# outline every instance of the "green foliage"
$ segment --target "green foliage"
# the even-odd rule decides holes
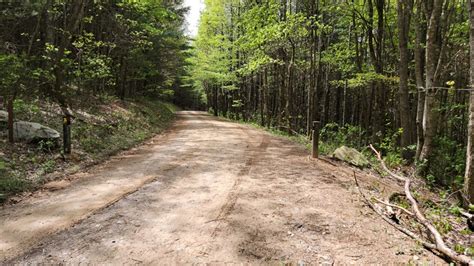
[[[462,185],[465,166],[465,160],[466,148],[461,144],[457,143],[457,142],[446,137],[440,137],[435,140],[437,149],[434,152],[430,160],[429,169],[427,175],[426,174],[428,181],[439,185],[452,186],[459,189]]]
[[[320,146],[322,154],[329,154],[341,146],[345,145],[346,146],[355,148],[359,150],[365,148],[363,144],[363,139],[364,131],[359,127],[348,125],[342,127],[335,123],[330,123],[321,129],[320,134],[320,139],[322,143],[321,148]]]
[[[40,140],[37,144],[38,150],[43,152],[52,153],[53,151],[54,150],[58,148],[58,144],[54,141],[48,140]]]
[[[56,165],[56,161],[52,160],[49,160],[45,162],[41,165],[41,169],[42,169],[44,173],[52,173],[55,169]]]
[[[20,192],[28,188],[28,184],[25,180],[15,177],[11,176],[10,172],[9,171],[9,165],[0,158],[0,202],[4,201],[7,197],[7,196],[12,194],[15,193]]]
[[[0,41],[3,45],[0,49],[0,95],[13,95],[24,98],[35,96],[46,97],[67,107],[74,107],[74,98],[81,95],[116,94],[122,98],[149,95],[175,100],[175,94],[169,92],[179,90],[183,84],[187,64],[185,60],[188,55],[188,38],[184,33],[183,28],[186,9],[182,7],[182,1],[129,1],[115,0],[113,1],[86,1],[83,13],[73,13],[79,1],[69,3],[56,1],[50,2],[42,1],[33,3],[23,2],[14,4],[2,2],[2,16],[0,20]],[[72,19],[78,19],[76,24]]]
[[[0,201],[4,200],[5,199],[7,195],[23,191],[27,189],[29,187],[27,182],[25,180],[17,178],[9,177],[0,177]]]
[[[73,140],[78,143],[78,147],[80,147],[95,157],[101,157],[129,147],[149,137],[155,133],[161,130],[171,121],[174,116],[175,107],[169,104],[142,99],[137,104],[132,104],[128,107],[131,111],[126,113],[120,112],[113,113],[112,123],[95,124],[83,123],[75,124],[73,130]]]

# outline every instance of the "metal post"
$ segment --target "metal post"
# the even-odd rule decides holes
[[[64,154],[71,154],[71,116],[67,115],[66,114],[63,118],[63,146]]]
[[[320,121],[313,121],[312,141],[312,158],[318,158],[319,156],[319,144],[320,126]]]

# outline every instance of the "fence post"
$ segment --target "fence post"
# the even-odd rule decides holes
[[[64,154],[71,154],[71,116],[69,115],[65,115],[63,118],[63,146]]]
[[[320,126],[320,121],[313,121],[312,140],[312,158],[318,158],[319,156],[319,144]]]
[[[12,95],[7,101],[8,122],[8,139],[10,143],[14,143],[15,139],[14,135],[14,99]]]

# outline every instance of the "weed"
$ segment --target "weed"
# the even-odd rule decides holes
[[[19,179],[19,178],[8,176],[2,176],[4,177],[0,177],[0,201],[1,201],[5,200],[8,195],[20,192],[26,190],[29,186],[29,184],[24,180]]]
[[[41,169],[43,169],[44,173],[50,173],[54,171],[56,166],[56,161],[52,160],[49,160],[47,161],[41,165]]]

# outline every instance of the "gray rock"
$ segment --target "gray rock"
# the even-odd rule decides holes
[[[30,142],[36,140],[58,140],[60,137],[60,133],[55,130],[37,123],[20,121],[14,123],[14,136],[16,140],[20,140]]]
[[[8,112],[0,110],[0,123],[5,122],[5,123],[8,122]]]
[[[355,149],[344,146],[343,146],[339,148],[333,153],[332,157],[346,162],[352,165],[363,168],[368,167],[370,163],[364,155]]]

